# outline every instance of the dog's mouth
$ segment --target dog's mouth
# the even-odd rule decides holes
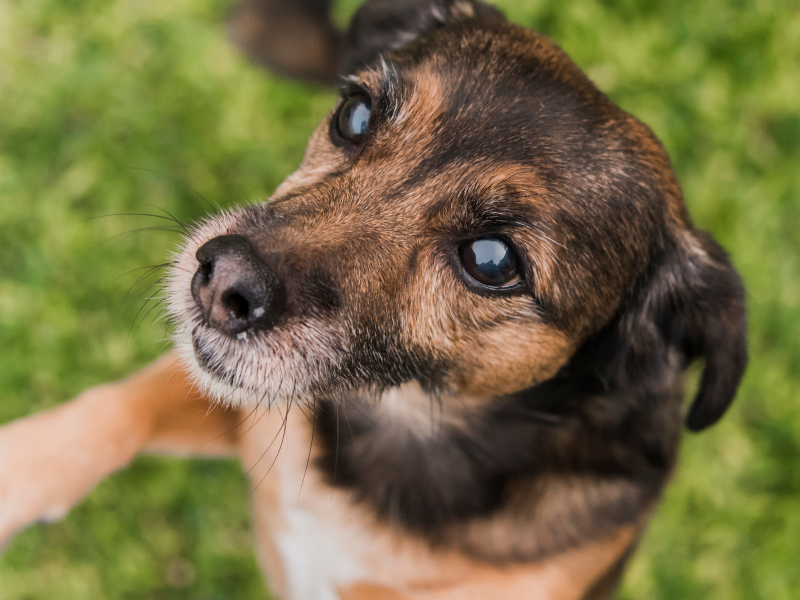
[[[175,343],[198,386],[211,397],[229,404],[269,403],[303,399],[315,390],[330,388],[344,356],[341,333],[330,324],[305,322],[291,323],[277,329],[241,337],[224,335],[214,328],[198,322],[195,314],[189,322],[183,321],[175,337]]]
[[[198,367],[210,375],[222,381],[228,381],[229,377],[226,370],[216,357],[207,349],[201,344],[197,334],[197,329],[191,335],[192,346],[194,353],[194,357]]]
[[[194,359],[196,366],[210,376],[231,387],[242,387],[242,383],[236,379],[237,366],[245,362],[251,353],[257,356],[260,348],[263,352],[263,343],[256,342],[256,335],[262,336],[270,334],[256,334],[250,331],[244,331],[233,337],[218,333],[217,329],[204,322],[192,328],[189,335]]]

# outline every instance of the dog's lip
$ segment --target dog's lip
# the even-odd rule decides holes
[[[198,366],[207,373],[221,380],[225,380],[227,375],[222,366],[215,363],[213,355],[209,352],[201,347],[196,330],[191,335],[194,354]]]

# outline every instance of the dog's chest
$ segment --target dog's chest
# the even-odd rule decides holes
[[[259,557],[271,585],[280,597],[295,600],[335,600],[341,597],[338,591],[361,581],[401,582],[411,572],[424,576],[426,571],[439,571],[434,560],[425,561],[425,550],[421,543],[399,537],[375,525],[363,509],[351,504],[346,492],[332,489],[323,482],[309,454],[311,446],[311,426],[297,406],[287,416],[275,410],[254,416],[241,427],[246,431],[241,442],[241,457],[252,484],[254,523]]]
[[[257,412],[241,425],[240,456],[252,482],[254,528],[259,558],[272,588],[281,600],[342,600],[352,598],[419,598],[432,599],[461,597],[500,598],[523,597],[541,600],[575,600],[582,598],[590,583],[607,569],[629,544],[635,533],[635,527],[624,527],[604,542],[597,542],[526,564],[508,565],[502,568],[472,559],[456,551],[433,551],[423,539],[380,524],[362,504],[354,502],[349,492],[327,486],[309,451],[311,447],[311,421],[295,406],[287,416],[285,411]],[[387,596],[376,595],[375,590],[389,591]],[[366,593],[358,586],[367,586]]]
[[[292,469],[285,469],[279,475],[280,479],[279,502],[277,515],[281,522],[269,532],[277,554],[280,558],[283,574],[289,597],[299,600],[335,600],[339,597],[335,588],[366,577],[367,573],[354,542],[343,537],[341,529],[316,504],[303,501],[300,483]]]

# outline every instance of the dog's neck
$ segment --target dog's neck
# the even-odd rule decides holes
[[[356,394],[316,402],[314,421],[323,448],[317,464],[333,487],[351,490],[355,499],[381,520],[420,536],[436,547],[454,547],[478,559],[499,562],[539,559],[569,549],[576,540],[599,540],[618,528],[638,521],[657,497],[673,466],[677,433],[665,443],[654,444],[654,430],[668,423],[679,423],[682,392],[680,369],[676,367],[664,389],[608,389],[609,382],[575,368],[524,392],[483,404],[429,395],[416,382],[402,385],[368,401]],[[660,394],[665,397],[653,402],[632,401],[639,394]],[[664,405],[672,412],[665,420]]]

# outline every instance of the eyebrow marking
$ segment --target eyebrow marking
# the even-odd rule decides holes
[[[347,83],[342,88],[342,96],[355,90],[364,90],[373,98],[375,107],[379,110],[387,120],[396,120],[403,104],[402,98],[403,84],[399,69],[392,61],[386,59],[384,55],[380,55],[376,65],[367,68],[355,74],[344,77]],[[377,91],[375,85],[370,85],[370,79],[377,84]]]
[[[428,222],[440,221],[445,228],[456,226],[451,232],[485,235],[493,232],[506,233],[516,230],[522,233],[510,236],[512,240],[522,244],[530,264],[534,294],[542,298],[553,279],[554,270],[560,262],[556,247],[565,247],[553,238],[545,222],[537,213],[537,209],[521,198],[521,192],[506,183],[484,186],[477,184],[467,185],[458,192],[444,197],[427,209],[426,216]]]
[[[389,120],[395,121],[400,113],[403,105],[402,92],[402,83],[399,71],[395,65],[381,56],[379,60],[379,67],[378,74],[380,81],[379,97],[385,117]]]

